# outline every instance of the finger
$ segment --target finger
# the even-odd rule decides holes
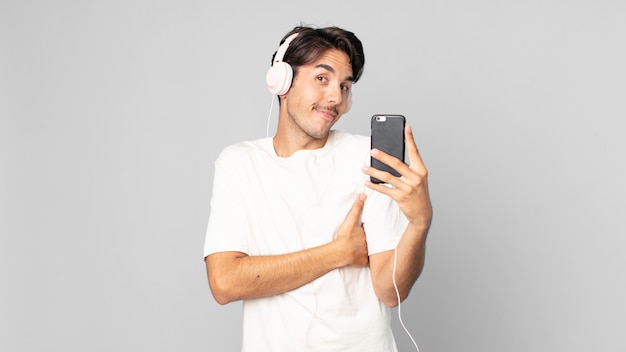
[[[409,165],[414,166],[423,166],[424,164],[416,144],[412,130],[411,125],[406,125],[405,130],[405,141],[407,149],[407,153],[409,158]]]
[[[412,172],[407,164],[406,164],[401,160],[395,157],[380,150],[376,149],[372,149],[370,153],[372,157],[383,163],[387,165],[396,171],[402,176],[409,176]],[[399,177],[396,177],[386,171],[380,170],[373,167],[365,167],[364,170],[365,173],[378,179],[394,185],[394,186],[398,186]]]
[[[390,176],[390,179],[384,183],[379,184],[369,181],[371,180],[366,180],[365,184],[369,188],[373,190],[386,195],[393,199],[398,192],[398,188],[391,183],[399,179],[387,173],[383,172],[381,173],[386,174],[380,177],[383,177],[378,179],[383,180],[386,176]]]
[[[365,193],[361,193],[356,199],[349,213],[348,214],[347,219],[351,221],[354,224],[360,223],[360,221],[361,215],[363,210],[366,197]]]
[[[400,173],[402,173],[401,170],[408,166],[404,162],[396,157],[389,154],[381,150],[375,148],[370,150],[370,155],[379,161],[389,166]]]
[[[391,184],[397,177],[385,171],[380,170],[373,167],[367,166],[363,166],[362,169],[363,173],[367,175],[371,178],[375,178],[379,180],[383,183]],[[371,179],[367,181],[370,183]]]

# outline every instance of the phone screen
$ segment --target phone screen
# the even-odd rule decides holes
[[[406,121],[404,115],[389,115],[377,114],[372,116],[371,121],[371,148],[375,148],[383,151],[395,157],[404,162],[405,147],[404,134],[404,129]],[[397,177],[401,176],[396,170],[372,157],[371,160],[371,166],[377,169],[388,172]],[[375,183],[385,183],[383,181],[371,176],[371,181]]]

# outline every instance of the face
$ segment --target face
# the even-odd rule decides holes
[[[315,62],[309,65],[299,66],[297,74],[290,89],[284,97],[283,103],[285,104],[288,124],[292,132],[301,133],[311,138],[318,139],[326,138],[331,128],[346,110],[348,97],[352,86],[352,68],[348,56],[345,52],[334,49],[330,49]]]

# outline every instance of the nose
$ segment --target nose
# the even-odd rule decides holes
[[[336,86],[332,85],[334,86],[328,88],[327,98],[329,105],[340,105],[343,101],[345,98],[344,93],[343,95],[344,91],[341,86],[341,85]]]

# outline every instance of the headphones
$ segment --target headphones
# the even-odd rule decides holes
[[[290,43],[299,33],[294,33],[286,39],[276,52],[273,64],[268,71],[266,77],[266,82],[271,93],[277,95],[283,95],[289,90],[293,77],[293,68],[287,63],[282,61],[286,51]]]
[[[300,32],[296,32],[285,39],[285,41],[280,46],[275,55],[273,63],[266,75],[266,82],[271,93],[275,95],[282,95],[287,93],[291,86],[293,77],[293,70],[290,64],[282,61],[288,47],[291,42]],[[350,110],[352,103],[352,96],[351,91],[349,91],[344,114]]]

